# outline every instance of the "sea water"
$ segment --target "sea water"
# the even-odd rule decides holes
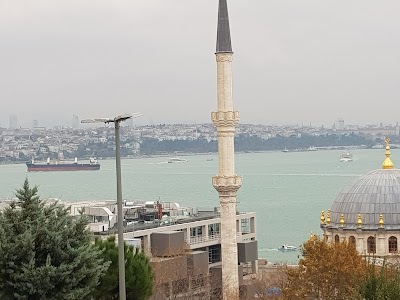
[[[243,184],[238,193],[238,211],[253,211],[257,213],[257,237],[260,256],[272,262],[296,263],[301,252],[281,252],[276,249],[283,244],[299,246],[310,237],[311,232],[321,235],[320,224],[320,211],[329,209],[336,196],[344,186],[350,184],[358,177],[368,172],[379,168],[384,158],[384,150],[353,150],[354,162],[339,162],[341,151],[330,151],[242,153],[235,155],[236,173],[243,177]],[[167,157],[128,159],[122,159],[122,186],[124,199],[173,201],[185,206],[198,207],[204,209],[212,209],[219,205],[218,194],[212,185],[211,179],[218,171],[218,154],[184,156],[189,162],[179,163],[167,163]],[[28,173],[24,164],[9,165],[0,165],[0,197],[13,197],[16,188],[20,188],[25,178],[29,179],[31,185],[38,185],[40,194],[43,198],[52,197],[67,201],[84,200],[104,200],[116,198],[116,185],[115,160],[100,160],[101,171],[53,172]],[[392,153],[392,161],[400,161],[400,150],[394,149]]]

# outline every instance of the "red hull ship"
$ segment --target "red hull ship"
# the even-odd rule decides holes
[[[60,161],[52,162],[48,159],[46,163],[35,163],[34,161],[26,163],[28,172],[37,172],[60,171],[75,171],[96,170],[100,170],[100,165],[96,159],[91,158],[88,163],[78,163],[76,158],[74,162],[64,162]]]

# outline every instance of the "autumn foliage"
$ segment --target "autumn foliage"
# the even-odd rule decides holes
[[[284,299],[292,300],[307,299],[321,299],[325,300],[342,299],[359,299],[359,284],[366,274],[366,263],[358,253],[353,245],[346,242],[334,243],[327,243],[317,237],[313,237],[302,245],[302,257],[299,262],[299,268],[288,270],[288,282],[287,286],[284,290]]]

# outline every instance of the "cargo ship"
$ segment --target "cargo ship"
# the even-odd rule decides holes
[[[78,163],[77,157],[73,162],[59,161],[51,162],[48,157],[47,162],[37,163],[33,160],[26,163],[28,172],[35,172],[58,171],[72,171],[95,170],[100,170],[100,165],[95,158],[90,158],[88,163]]]

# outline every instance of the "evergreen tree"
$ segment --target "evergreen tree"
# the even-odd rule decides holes
[[[368,266],[368,271],[364,277],[360,285],[360,292],[362,299],[369,300],[396,300],[400,299],[400,272],[398,268],[398,261],[395,261],[394,264],[390,264],[386,261],[384,261],[383,265],[379,266],[375,264],[375,260],[374,257]]]
[[[0,214],[0,299],[27,299],[31,300],[42,299],[85,299],[88,295],[99,283],[100,276],[104,274],[108,266],[101,258],[101,251],[90,243],[90,233],[87,227],[87,221],[85,217],[73,218],[65,207],[57,203],[47,204],[39,198],[37,186],[30,188],[27,178],[22,188],[16,191],[16,196],[18,200],[14,202]]]
[[[129,300],[146,300],[152,295],[152,270],[148,259],[138,248],[134,248],[125,244],[125,262],[126,298]],[[98,248],[103,250],[102,256],[105,261],[112,262],[106,273],[101,279],[99,287],[92,292],[92,297],[97,300],[109,300],[118,299],[119,293],[119,286],[118,282],[119,278],[118,269],[118,247],[115,241],[115,237],[110,237],[106,240],[96,240],[95,244]]]

